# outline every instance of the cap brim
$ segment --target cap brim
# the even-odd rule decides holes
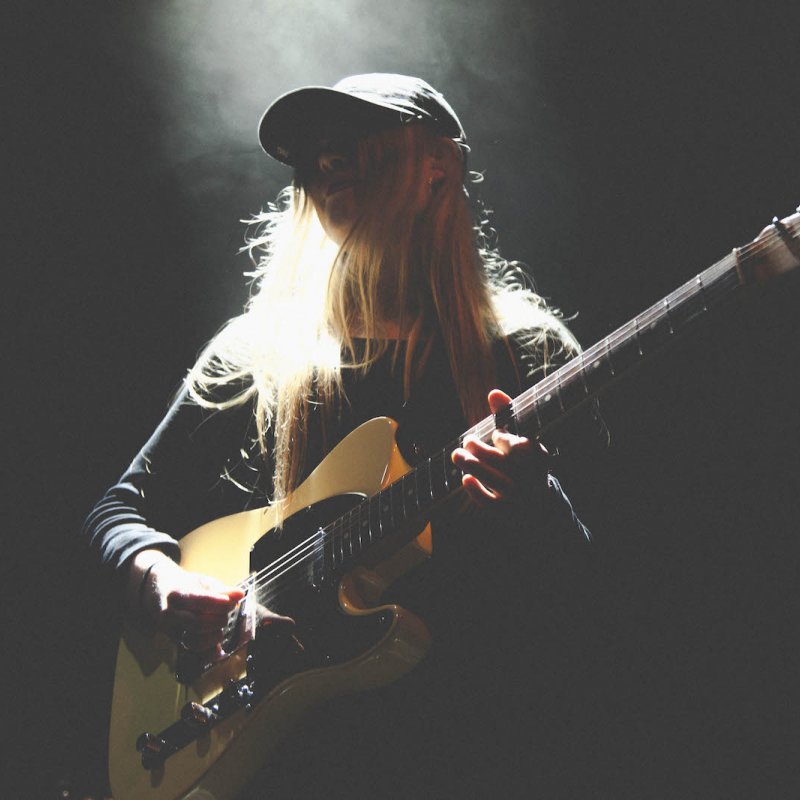
[[[347,127],[366,130],[376,127],[405,123],[414,117],[407,112],[395,107],[360,98],[334,88],[310,86],[289,92],[276,99],[267,109],[261,119],[258,130],[260,143],[266,153],[285,164],[295,167],[305,145],[326,130]]]

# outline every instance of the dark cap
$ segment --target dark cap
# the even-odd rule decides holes
[[[291,91],[278,98],[268,107],[259,124],[259,141],[267,154],[288,165],[295,166],[305,144],[330,128],[369,133],[376,130],[416,122],[427,122],[439,135],[451,138],[466,150],[466,137],[460,122],[452,108],[441,94],[422,79],[396,74],[372,73],[346,77],[332,87],[310,86]]]

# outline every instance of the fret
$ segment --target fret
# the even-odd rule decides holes
[[[461,486],[462,472],[453,462],[450,456],[450,452],[447,451],[445,461],[445,482],[448,492],[455,490]]]
[[[588,390],[583,373],[582,365],[578,359],[575,365],[568,365],[558,371],[564,374],[559,376],[559,396],[562,407],[567,411],[572,409],[585,399],[588,393]]]
[[[445,462],[446,456],[443,450],[430,458],[431,486],[431,496],[433,503],[445,497],[448,491],[446,476],[446,467]]]
[[[532,405],[537,427],[537,431],[541,431],[544,426],[541,417],[537,400],[535,393],[532,400]]]
[[[512,400],[510,404],[499,409],[494,415],[494,428],[501,430],[505,430],[515,434],[519,434],[518,418],[515,406],[516,401]]]
[[[350,559],[352,558],[354,554],[351,518],[352,516],[352,512],[348,510],[341,518],[342,535],[343,543],[343,551],[345,558]]]
[[[701,276],[697,276],[696,281],[686,290],[690,293],[677,303],[670,302],[670,317],[674,331],[679,332],[690,322],[697,317],[707,312],[709,308],[704,287]],[[669,301],[668,297],[665,302]]]
[[[595,393],[605,387],[613,377],[610,364],[607,358],[606,349],[604,345],[602,346],[596,346],[585,352],[582,357],[584,364],[584,377],[590,393]]]
[[[358,538],[359,532],[357,516],[358,506],[354,506],[343,515],[343,524],[346,530],[345,539],[346,537],[348,559],[352,560],[360,554],[360,544]]]
[[[339,520],[339,535],[342,558],[342,564],[351,558],[352,554],[350,542],[350,532],[344,514]]]
[[[418,515],[418,505],[416,495],[416,482],[413,468],[410,472],[402,476],[400,483],[402,492],[404,516],[405,521],[410,521],[416,519]]]
[[[661,309],[654,307],[639,317],[639,320],[647,324],[640,324],[640,339],[642,343],[644,354],[649,355],[662,346],[671,338],[672,334],[671,327],[669,321]]]
[[[706,308],[710,308],[730,294],[732,290],[739,288],[740,284],[736,270],[730,267],[720,270],[720,264],[701,273],[699,277],[702,281],[704,299]],[[686,290],[687,284],[677,290],[674,295]],[[689,283],[696,283],[695,281]]]
[[[333,573],[335,569],[334,548],[332,537],[326,535],[324,529],[320,528],[316,534],[321,542],[322,558],[322,571],[320,577],[324,584],[326,578]]]
[[[435,501],[434,494],[432,471],[432,463],[431,459],[425,459],[419,467],[414,472],[415,476],[417,505],[419,511],[423,512],[432,506]]]
[[[581,380],[584,390],[584,394],[588,397],[591,393],[587,377],[586,370],[585,359],[583,353],[575,359],[578,362]]]
[[[381,522],[380,506],[381,502],[380,492],[368,499],[368,512],[370,536],[371,543],[381,539],[383,534]]]
[[[639,327],[638,317],[633,319],[635,340],[637,346],[640,357],[645,356],[642,348]]]
[[[695,280],[700,296],[702,300],[703,307],[703,311],[708,311],[708,306],[705,297],[705,287],[702,274],[698,274]]]
[[[625,371],[641,361],[646,352],[646,329],[641,323],[640,318],[636,318],[625,325],[612,335],[615,341],[612,347],[614,368],[612,372],[614,376]]]
[[[354,556],[360,555],[364,551],[365,543],[362,537],[363,532],[362,525],[362,515],[363,500],[350,511],[350,521],[352,533],[353,550]]]
[[[611,350],[610,346],[609,337],[606,337],[604,340],[606,360],[611,374],[613,376],[615,376],[615,371],[614,364],[611,359]]]
[[[340,567],[344,562],[344,556],[340,522],[338,520],[334,524],[330,536],[333,543],[334,564],[334,568]]]
[[[390,495],[392,512],[392,524],[395,529],[399,529],[406,522],[407,518],[404,500],[404,488],[402,476],[400,479],[393,482],[386,490]]]
[[[345,560],[346,554],[344,548],[343,527],[341,517],[338,517],[329,528],[328,533],[334,544],[335,563],[337,567],[341,567]]]
[[[358,506],[358,524],[360,548],[362,552],[372,543],[372,535],[369,522],[369,500],[365,498]]]
[[[561,417],[563,413],[554,391],[547,390],[543,395],[534,395],[534,402],[537,420],[539,424],[540,430],[551,424]],[[550,389],[550,379],[545,379],[547,386],[543,389]]]
[[[388,535],[394,527],[392,504],[392,497],[389,488],[379,491],[377,496],[380,500],[380,511],[381,537]]]
[[[417,497],[417,487],[416,474],[417,470],[413,470],[403,476],[401,480],[403,495],[404,512],[406,520],[414,519],[418,517],[419,505]]]
[[[512,404],[515,422],[518,431],[524,428],[525,435],[536,435],[542,428],[542,423],[539,414],[536,402],[536,394],[535,387],[531,387],[513,401]]]
[[[565,411],[564,402],[561,391],[561,379],[560,370],[553,374],[553,380],[555,385],[554,390],[555,395],[558,401],[558,405],[563,413]]]
[[[517,400],[512,400],[508,407],[508,413],[506,425],[506,430],[516,435],[521,435],[520,427],[521,417],[517,409]]]
[[[671,314],[671,310],[669,297],[665,297],[663,301],[664,309],[664,313],[667,320],[669,326],[669,330],[670,334],[674,335],[675,331],[673,327]]]

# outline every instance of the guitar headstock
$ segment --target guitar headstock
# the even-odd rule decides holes
[[[780,220],[776,216],[771,224],[764,228],[756,238],[749,244],[734,250],[740,277],[743,283],[767,281],[800,266],[800,207],[795,213]]]

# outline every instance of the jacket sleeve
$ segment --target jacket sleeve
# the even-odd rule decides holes
[[[181,558],[177,540],[204,522],[241,509],[251,502],[261,472],[252,453],[249,426],[253,414],[250,403],[224,411],[207,410],[193,402],[184,390],[173,404],[163,420],[123,474],[105,493],[90,512],[84,524],[83,534],[92,554],[105,571],[118,572],[136,552],[151,548],[162,550],[177,561]]]

